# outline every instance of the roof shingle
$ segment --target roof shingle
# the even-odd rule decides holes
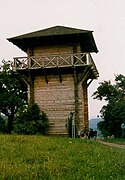
[[[14,37],[13,37],[7,40],[15,39],[19,39],[30,38],[47,36],[62,35],[74,34],[89,33],[93,31],[91,31],[85,30],[73,28],[61,26],[56,26],[52,27],[45,29],[34,32],[33,32],[26,34]]]
[[[15,45],[17,46],[24,51],[27,52],[27,48],[31,46],[44,45],[55,44],[57,45],[61,43],[80,43],[83,48],[86,52],[98,52],[94,38],[92,33],[93,31],[79,29],[67,27],[61,26],[56,26],[52,27],[38,31],[33,32],[10,38],[6,39],[11,42]]]

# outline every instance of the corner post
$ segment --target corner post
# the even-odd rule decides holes
[[[34,81],[32,76],[30,75],[32,74],[29,74],[29,78],[28,91],[28,104],[30,105],[34,104]]]
[[[74,92],[75,106],[75,118],[76,132],[76,138],[78,135],[78,133],[77,133],[79,125],[79,121],[78,108],[78,83],[77,78],[76,69],[74,66]]]
[[[83,88],[83,107],[84,111],[83,116],[83,121],[84,127],[83,128],[84,130],[88,130],[89,128],[88,114],[88,93],[87,86],[87,82],[84,82],[83,86],[82,84]]]

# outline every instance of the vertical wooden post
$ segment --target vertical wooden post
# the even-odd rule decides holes
[[[31,68],[32,65],[31,62],[32,61],[30,57],[27,58],[28,62],[27,60],[28,68]]]
[[[28,65],[28,68],[31,68],[32,66],[33,61],[32,60],[32,56],[34,56],[34,49],[35,48],[32,47],[28,48],[27,52],[28,56],[28,63],[27,61]]]
[[[87,82],[84,82],[83,85],[83,111],[84,111],[83,115],[84,113],[83,118],[84,124],[83,122],[84,126],[83,128],[85,129],[83,130],[88,130],[89,128],[88,114],[88,95],[87,86]]]
[[[29,78],[28,91],[28,103],[29,105],[33,105],[34,103],[34,81],[32,76],[30,75],[32,74],[29,74]]]
[[[74,66],[74,92],[75,106],[75,118],[76,132],[76,137],[77,135],[78,128],[79,126],[79,122],[78,109],[78,84],[76,70]]]
[[[75,106],[75,118],[76,132],[76,137],[78,137],[79,123],[79,109],[78,94],[78,80],[75,66],[74,69],[74,92]],[[74,44],[73,49],[73,53],[77,53],[82,51],[81,50],[80,44]],[[75,57],[73,59],[73,66],[75,63],[75,61],[77,61]]]
[[[14,57],[14,63],[13,70],[16,71],[17,69],[16,57],[15,59]]]

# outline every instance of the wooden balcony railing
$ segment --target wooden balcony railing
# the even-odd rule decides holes
[[[98,72],[96,68],[95,64],[90,54],[88,53],[74,53],[72,54],[59,54],[43,55],[39,56],[21,57],[15,57],[14,60],[14,66],[13,66],[15,71],[18,70],[32,69],[47,68],[65,67],[85,66],[87,65],[91,66],[92,70],[97,74],[98,74]]]

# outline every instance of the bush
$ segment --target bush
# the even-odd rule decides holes
[[[15,119],[14,128],[14,132],[18,134],[27,134],[25,135],[34,134],[41,134],[45,135],[48,129],[49,123],[48,125],[48,120],[47,116],[44,112],[40,113],[40,110],[37,104],[33,104],[35,105],[30,106]]]
[[[106,131],[106,128],[105,121],[101,121],[99,122],[98,122],[97,126],[99,131],[101,131],[101,133],[105,139],[106,138],[111,135],[109,133],[107,129]]]

